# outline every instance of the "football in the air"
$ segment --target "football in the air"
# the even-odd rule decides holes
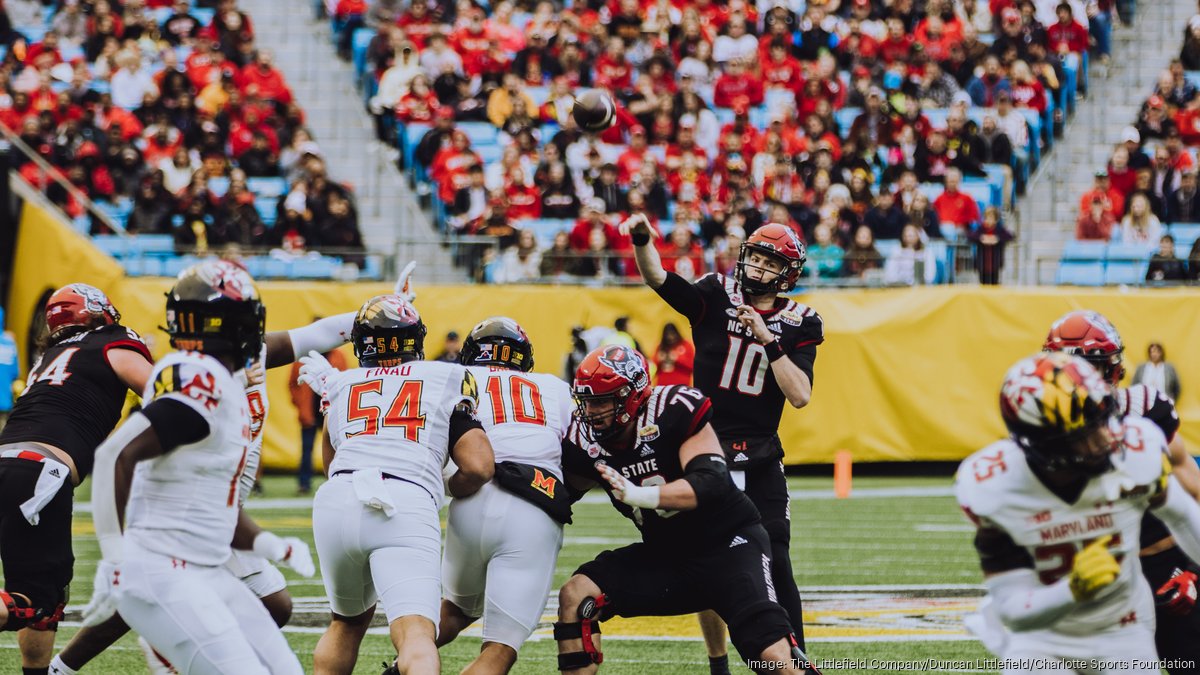
[[[611,96],[601,90],[588,90],[576,97],[572,112],[572,116],[580,128],[586,132],[599,133],[611,128],[615,122],[616,114],[615,104]]]

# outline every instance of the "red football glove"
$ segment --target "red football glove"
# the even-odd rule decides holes
[[[1193,572],[1181,570],[1177,568],[1169,580],[1158,589],[1155,596],[1156,604],[1172,614],[1183,616],[1190,614],[1195,607],[1197,600],[1197,575]]]

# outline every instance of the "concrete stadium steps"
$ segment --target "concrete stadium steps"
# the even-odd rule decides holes
[[[435,244],[437,234],[384,147],[375,142],[374,124],[354,86],[353,68],[336,57],[327,20],[315,20],[312,0],[239,0],[242,8],[250,14],[254,23],[258,45],[274,52],[277,65],[284,74],[306,116],[306,126],[311,129],[325,157],[331,179],[351,184],[357,197],[361,230],[368,249],[388,254],[395,253],[401,243],[419,245],[423,265],[436,264],[438,268],[454,269],[449,256]]]
[[[1095,171],[1105,166],[1122,129],[1134,123],[1142,103],[1151,91],[1158,75],[1179,52],[1187,19],[1196,12],[1193,0],[1148,0],[1139,3],[1135,24],[1114,30],[1113,57],[1107,70],[1094,60],[1090,73],[1088,98],[1079,102],[1074,116],[1069,119],[1063,136],[1032,178],[1026,194],[1018,203],[1021,225],[1018,264],[1008,265],[1008,280],[1028,284],[1052,282],[1057,259],[1065,242],[1073,239],[1079,199],[1092,185]],[[1037,258],[1045,258],[1038,278]]]

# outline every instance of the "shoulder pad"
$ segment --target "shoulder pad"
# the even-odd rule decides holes
[[[1124,450],[1111,456],[1114,467],[1132,486],[1154,486],[1164,474],[1164,460],[1169,470],[1169,459],[1166,439],[1159,427],[1147,419],[1133,416],[1125,418]]]
[[[1023,473],[1025,458],[1019,447],[1010,440],[1006,439],[994,443],[974,453],[960,464],[955,477],[955,493],[960,505],[973,519],[990,517],[1003,505],[1006,495],[1019,480]]]
[[[210,412],[216,408],[221,398],[221,381],[223,375],[227,376],[228,372],[217,360],[205,355],[192,352],[175,352],[162,359],[153,369],[144,399],[148,400],[168,395],[175,395],[194,407],[202,408],[204,412]]]

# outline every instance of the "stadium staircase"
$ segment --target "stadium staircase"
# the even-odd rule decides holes
[[[336,58],[326,21],[316,21],[311,0],[239,0],[239,6],[253,17],[257,44],[274,52],[276,65],[284,74],[306,116],[306,126],[312,130],[327,163],[329,175],[351,184],[358,199],[359,227],[368,250],[396,254],[398,267],[408,259],[420,259],[423,279],[441,282],[466,281],[466,274],[457,272],[450,255],[438,244],[439,238],[385,147],[375,142],[374,126],[354,87],[353,68]]]
[[[1114,30],[1112,60],[1106,71],[1100,64],[1092,65],[1087,99],[1079,101],[1074,116],[1068,120],[1063,137],[1032,177],[1025,196],[1018,203],[1020,228],[1019,264],[1008,266],[1006,283],[1041,284],[1056,283],[1058,260],[1066,242],[1073,240],[1080,196],[1092,187],[1095,171],[1105,166],[1122,129],[1136,123],[1141,104],[1152,89],[1158,76],[1179,53],[1186,21],[1196,10],[1195,0],[1153,0],[1139,3],[1135,23]]]

